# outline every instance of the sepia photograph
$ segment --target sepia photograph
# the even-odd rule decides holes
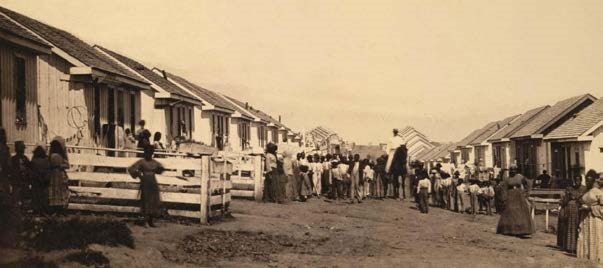
[[[0,267],[516,267],[603,267],[603,1],[525,0],[176,0],[0,0]]]

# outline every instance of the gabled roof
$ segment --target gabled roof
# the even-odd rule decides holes
[[[484,128],[485,130],[482,134],[477,137],[471,142],[470,141],[470,145],[478,145],[485,141],[494,134],[500,130],[506,127],[515,119],[521,115],[513,115],[502,120],[490,123]]]
[[[457,144],[451,143],[434,155],[431,160],[436,160],[439,158],[448,158],[450,157],[450,153],[449,151],[450,149],[455,147],[456,145]]]
[[[445,150],[451,145],[449,144],[441,144],[434,150],[433,150],[427,154],[422,157],[422,160],[427,161],[433,160],[436,155],[442,151]]]
[[[597,99],[589,94],[585,94],[566,99],[558,102],[548,109],[539,114],[532,120],[526,124],[511,136],[511,138],[516,138],[529,137],[533,135],[540,134],[552,125],[576,108],[588,101],[593,102]]]
[[[464,147],[468,145],[476,138],[481,135],[484,131],[484,127],[472,131],[469,135],[468,135],[460,141],[457,143],[457,147]]]
[[[242,114],[244,113],[246,115],[255,120],[256,117],[260,122],[267,123],[268,123],[268,121],[263,119],[262,118],[256,111],[252,109],[249,105],[229,96],[223,95],[225,98],[235,104],[236,108],[241,108],[237,110]]]
[[[142,64],[130,58],[98,45],[93,46],[106,53],[111,57],[117,61],[123,64],[146,79],[153,83],[159,87],[163,90],[171,94],[181,97],[190,102],[198,103],[199,102],[197,98],[174,84],[170,82],[165,78],[154,72]]]
[[[35,43],[45,48],[50,48],[51,44],[48,43],[34,35],[30,32],[19,25],[4,15],[0,15],[0,31],[8,33],[30,41]]]
[[[524,113],[514,120],[506,127],[497,132],[488,139],[489,142],[499,141],[505,138],[509,138],[520,128],[541,112],[551,107],[547,105],[536,108],[532,109]]]
[[[115,64],[109,59],[96,50],[90,45],[70,33],[54,27],[2,7],[0,7],[0,11],[15,21],[33,32],[55,47],[57,47],[86,65],[86,66],[135,80],[146,85],[146,82],[140,80],[136,75],[121,67]]]
[[[559,139],[576,138],[584,134],[588,134],[589,133],[584,133],[603,120],[603,99],[599,99],[571,118],[545,136],[544,139]]]
[[[153,72],[164,74],[170,80],[176,84],[185,88],[194,95],[198,97],[203,101],[214,106],[225,110],[226,112],[233,113],[236,109],[235,105],[231,104],[231,103],[224,99],[218,94],[208,89],[199,86],[181,77],[163,70],[157,68],[153,68]]]

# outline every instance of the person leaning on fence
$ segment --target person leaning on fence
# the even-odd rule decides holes
[[[416,194],[417,192],[419,203],[418,201],[418,206],[421,213],[427,214],[429,209],[428,202],[429,195],[431,192],[431,183],[430,179],[425,175],[427,174],[421,174],[422,178],[422,179],[418,181],[417,185]]]
[[[49,182],[50,180],[49,189],[49,208],[51,212],[56,212],[61,213],[67,208],[69,200],[68,177],[66,171],[69,167],[69,162],[65,144],[65,140],[61,137],[56,137],[50,142],[49,159],[50,163]]]
[[[31,191],[30,172],[29,172],[31,168],[29,159],[25,155],[25,151],[26,147],[23,141],[15,141],[15,155],[11,157],[11,183],[13,199],[13,203],[18,206],[23,208],[31,206]]]
[[[33,152],[33,156],[30,163],[30,170],[32,189],[32,207],[35,213],[43,213],[47,212],[48,200],[50,163],[45,150],[45,145],[41,144],[42,145],[37,145]]]
[[[156,178],[156,174],[162,174],[165,168],[157,161],[153,159],[154,147],[150,146],[144,147],[144,158],[139,160],[128,168],[128,172],[133,178],[137,178],[141,180],[140,187],[141,211],[147,219],[147,222],[150,227],[157,227],[153,219],[161,215],[161,202],[159,186]]]

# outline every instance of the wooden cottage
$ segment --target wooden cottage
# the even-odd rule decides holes
[[[29,143],[33,143],[39,140],[38,101],[38,80],[37,59],[40,55],[51,55],[51,45],[26,30],[9,18],[2,14],[0,18],[0,64],[2,72],[0,72],[0,125],[6,130],[8,141],[22,140]]]
[[[219,149],[224,150],[229,148],[233,150],[240,147],[239,143],[239,139],[235,138],[235,134],[238,129],[230,129],[234,126],[242,125],[247,126],[253,119],[245,113],[241,113],[241,110],[216,92],[197,85],[181,77],[163,70],[154,68],[153,71],[165,77],[171,82],[195,96],[204,103],[202,110],[196,117],[200,119],[196,134],[195,140]]]
[[[521,173],[530,178],[534,178],[544,170],[551,170],[551,165],[550,154],[546,153],[551,151],[550,143],[543,141],[543,137],[547,135],[553,130],[590,105],[597,99],[590,94],[586,94],[566,99],[558,102],[554,105],[540,113],[510,136],[510,140],[515,141],[515,159]]]
[[[491,143],[492,165],[498,167],[506,171],[514,162],[515,148],[514,141],[510,141],[510,136],[526,124],[541,112],[549,108],[549,105],[532,109],[522,114],[517,118],[511,122],[505,127],[488,138],[487,142]]]
[[[593,169],[599,172],[603,170],[603,134],[603,104],[603,100],[599,99],[592,104],[576,114],[574,114],[559,126],[544,136],[543,140],[550,145],[549,156],[551,174],[559,179],[564,180],[571,179],[576,176],[583,176],[588,169]]]
[[[178,137],[184,140],[192,140],[196,131],[195,126],[195,108],[200,112],[202,103],[200,100],[185,90],[172,83],[164,76],[152,71],[151,69],[136,61],[123,55],[97,45],[93,46],[100,52],[131,72],[137,74],[140,79],[150,84],[153,91],[147,91],[141,95],[141,116],[146,122],[146,128],[153,133],[158,132],[162,133],[162,140],[170,145],[174,139]]]
[[[26,72],[31,72],[26,75],[25,86],[30,88],[29,94],[25,94],[26,112],[18,111],[20,119],[14,118],[10,124],[3,122],[8,130],[11,139],[22,139],[27,142],[42,141],[47,142],[55,136],[63,136],[69,144],[89,146],[119,147],[116,137],[118,128],[134,128],[136,123],[140,118],[140,106],[141,90],[150,89],[150,85],[127,70],[116,65],[112,61],[83,41],[69,33],[7,9],[0,7],[0,15],[23,28],[29,33],[51,47],[51,53],[16,60],[10,68],[25,68]],[[18,86],[20,82],[3,79],[2,83],[8,87]],[[11,117],[8,110],[13,110],[13,118],[17,108],[11,109],[7,102],[7,116]],[[3,58],[3,64],[9,64],[10,58]],[[15,104],[18,106],[24,101],[20,98]],[[16,80],[22,79],[16,76]],[[30,78],[35,75],[35,79]]]
[[[473,147],[473,151],[475,156],[475,162],[477,167],[494,168],[494,163],[492,155],[492,144],[487,140],[493,135],[507,127],[512,122],[517,119],[521,115],[514,115],[499,121],[497,121],[490,123],[482,129],[482,134],[481,134],[468,144],[469,147]]]
[[[225,97],[234,104],[248,112],[252,117],[252,121],[250,125],[248,140],[249,140],[249,144],[252,149],[257,148],[264,149],[267,143],[267,127],[270,123],[270,121],[252,107],[246,102],[244,103],[232,97],[227,96]]]

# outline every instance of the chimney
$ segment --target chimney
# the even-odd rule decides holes
[[[164,78],[164,79],[168,79],[167,75],[165,71],[166,70],[161,70],[162,74]]]
[[[278,116],[278,121],[281,122],[281,115]]]
[[[245,104],[245,109],[248,110],[249,106],[247,101]]]

